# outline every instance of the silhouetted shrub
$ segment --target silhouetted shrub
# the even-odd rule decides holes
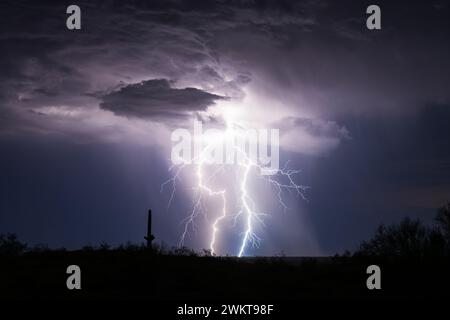
[[[175,248],[170,252],[171,254],[181,256],[196,256],[198,255],[195,251],[184,246],[183,247]]]
[[[33,246],[31,250],[29,250],[33,252],[40,253],[50,251],[48,245],[44,244],[38,244],[34,246]],[[66,249],[62,248],[61,248],[57,250],[59,251],[64,250]]]
[[[148,247],[142,243],[140,244],[136,244],[128,241],[125,246],[125,250],[130,251],[137,251],[144,250]]]
[[[210,249],[203,249],[203,256],[208,257],[210,257],[215,256]]]
[[[22,254],[26,249],[27,245],[23,243],[18,240],[17,235],[13,234],[0,234],[0,254],[3,255],[11,255],[13,256]]]
[[[104,242],[102,242],[101,244],[100,242],[99,250],[103,251],[107,251],[111,249],[111,247],[108,243]]]
[[[83,246],[81,250],[85,252],[91,252],[95,251],[95,247],[90,244]]]

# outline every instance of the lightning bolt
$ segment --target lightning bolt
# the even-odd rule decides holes
[[[209,248],[212,255],[217,254],[215,250],[221,222],[228,217],[234,217],[234,225],[237,225],[237,219],[243,216],[245,230],[242,237],[237,256],[242,258],[248,245],[255,247],[259,246],[261,239],[254,231],[254,226],[255,220],[264,226],[264,221],[262,218],[268,214],[256,211],[256,204],[251,195],[248,189],[248,183],[252,170],[260,173],[257,175],[270,184],[274,189],[279,203],[285,212],[289,209],[283,198],[283,191],[294,192],[306,200],[304,193],[308,187],[300,185],[295,182],[294,176],[300,173],[300,170],[293,170],[287,168],[289,162],[286,162],[284,168],[276,170],[273,175],[264,175],[260,172],[266,168],[254,162],[241,147],[235,143],[236,134],[233,130],[233,125],[227,125],[225,136],[233,142],[232,147],[236,152],[242,155],[243,161],[237,163],[239,184],[240,200],[240,205],[239,210],[234,216],[230,215],[227,206],[227,189],[221,189],[215,190],[209,185],[209,181],[214,178],[220,172],[225,170],[225,165],[218,165],[215,171],[209,176],[205,178],[205,167],[207,164],[207,154],[212,147],[220,141],[211,141],[202,150],[197,158],[192,159],[196,166],[195,171],[197,182],[194,195],[194,201],[191,212],[184,221],[184,228],[179,242],[179,246],[183,246],[187,235],[190,229],[196,231],[195,221],[200,213],[207,217],[207,211],[204,206],[203,201],[205,197],[212,199],[216,198],[220,199],[221,204],[219,213],[216,213],[216,217],[211,224],[211,237]],[[169,171],[173,171],[173,176],[161,185],[161,193],[167,184],[172,184],[172,189],[168,204],[169,208],[176,192],[177,183],[180,179],[180,172],[190,164],[185,162],[179,165],[169,167]],[[279,181],[276,177],[283,178],[286,182]]]

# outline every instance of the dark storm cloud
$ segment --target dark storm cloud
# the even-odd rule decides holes
[[[415,112],[429,102],[445,103],[450,100],[448,85],[450,78],[450,63],[446,56],[450,55],[450,46],[447,40],[449,28],[448,5],[438,10],[424,2],[387,1],[378,3],[383,9],[383,29],[375,32],[367,30],[365,10],[369,2],[320,2],[325,5],[306,11],[314,22],[306,27],[286,24],[281,26],[267,25],[263,34],[258,28],[237,26],[233,29],[217,33],[214,41],[223,55],[236,55],[247,58],[247,68],[252,70],[253,84],[263,92],[268,91],[286,105],[294,104],[296,109],[326,117],[335,117],[355,113],[375,115]]]
[[[68,108],[94,109],[100,107],[113,111],[117,115],[159,119],[172,117],[176,120],[188,111],[204,110],[212,102],[213,94],[241,100],[245,95],[243,90],[252,80],[252,71],[247,62],[253,60],[254,53],[242,55],[238,49],[231,54],[232,58],[222,52],[222,37],[232,47],[240,42],[234,35],[243,34],[247,41],[254,37],[278,45],[280,35],[290,27],[302,32],[315,23],[311,11],[315,6],[307,2],[300,4],[285,2],[202,2],[168,1],[144,3],[131,1],[125,4],[107,2],[100,4],[81,1],[77,3],[82,9],[82,31],[70,32],[65,28],[66,8],[64,3],[19,1],[14,3],[2,3],[2,12],[10,13],[1,21],[0,39],[4,48],[0,53],[0,63],[3,72],[0,76],[0,112],[5,115],[0,119],[2,131],[12,132],[27,129],[49,132],[54,129],[47,122],[52,120],[36,109],[61,108],[61,113],[66,113]],[[176,82],[179,88],[199,88],[180,91],[161,86],[147,93],[153,95],[167,95],[159,98],[169,103],[163,110],[156,100],[146,102],[150,107],[143,108],[143,100],[124,101],[128,92],[114,92],[119,88],[130,86],[149,79],[165,79]],[[102,98],[92,92],[111,92],[110,96]],[[178,99],[183,91],[186,105],[182,107]],[[210,92],[211,96],[201,95],[201,91]],[[42,115],[37,119],[34,114]]]
[[[141,118],[166,119],[182,117],[186,117],[197,111],[203,111],[217,100],[224,98],[195,88],[187,88],[179,89],[171,87],[171,83],[165,79],[154,79],[135,84],[131,84],[110,93],[102,97],[101,108],[111,111],[118,115]]]
[[[450,53],[445,31],[449,26],[444,14],[449,11],[446,3],[436,2],[434,6],[412,3],[382,3],[384,28],[379,32],[369,32],[365,27],[365,2],[355,5],[325,1],[214,1],[194,3],[182,1],[140,3],[132,1],[125,4],[105,2],[101,4],[79,2],[83,12],[83,29],[76,33],[65,29],[65,5],[44,2],[37,5],[27,1],[20,1],[15,4],[3,4],[3,10],[11,13],[1,21],[0,38],[5,49],[0,54],[0,62],[3,72],[0,76],[0,96],[2,108],[25,109],[52,105],[95,106],[100,103],[85,93],[112,90],[122,83],[129,84],[160,78],[176,80],[180,87],[194,86],[208,92],[234,98],[244,98],[244,87],[252,85],[277,97],[281,103],[296,109],[315,112],[316,116],[333,117],[345,113],[407,112],[419,108],[423,103],[448,101],[449,62],[446,58]],[[417,28],[418,21],[426,21],[426,27]],[[431,29],[433,36],[426,36]]]

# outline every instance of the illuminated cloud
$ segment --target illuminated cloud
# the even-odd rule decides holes
[[[326,154],[338,147],[342,140],[350,139],[349,131],[344,127],[339,126],[336,122],[330,121],[326,121],[319,119],[297,118],[285,118],[280,124],[283,129],[281,130],[282,134],[280,138],[280,146],[286,150],[309,155],[321,155]]]

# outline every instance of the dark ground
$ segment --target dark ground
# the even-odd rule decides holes
[[[0,272],[0,299],[58,299],[62,300],[83,299],[147,299],[162,301],[198,301],[259,300],[263,301],[332,300],[394,300],[415,299],[424,300],[446,299],[450,279],[449,272],[450,260],[445,258],[422,260],[393,260],[350,257],[326,258],[290,258],[286,257],[264,258],[224,258],[191,256],[163,255],[144,249],[134,250],[58,251],[30,252],[17,256],[1,257]],[[81,282],[82,290],[67,290],[66,285],[66,267],[73,264],[79,265],[81,269]],[[381,267],[381,290],[368,290],[366,286],[366,267],[375,263]]]

